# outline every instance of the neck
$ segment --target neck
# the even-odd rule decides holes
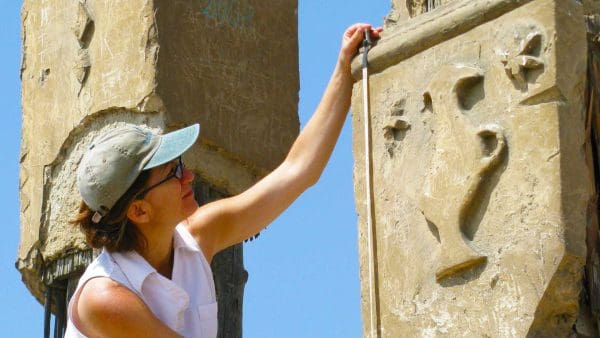
[[[148,231],[144,232],[147,242],[147,246],[144,251],[140,253],[152,267],[153,267],[162,275],[170,279],[172,274],[174,254],[173,245],[173,233],[174,229],[166,229],[169,231]],[[158,226],[150,225],[147,229],[162,229]]]

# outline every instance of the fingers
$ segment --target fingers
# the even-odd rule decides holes
[[[371,25],[370,24],[362,23],[357,23],[347,28],[344,34],[344,36],[350,38],[354,36],[357,32],[363,32],[367,29],[371,29]]]
[[[349,47],[352,48],[356,48],[358,45],[362,40],[364,36],[364,29],[358,29],[354,30],[348,42]]]
[[[383,27],[372,28],[371,24],[363,23],[357,23],[347,28],[344,34],[344,40],[348,42],[350,45],[354,45],[357,39],[364,38],[364,32],[368,30],[370,33],[370,37],[376,39],[380,38],[380,34],[383,30]]]
[[[351,59],[356,53],[359,45],[363,39],[366,31],[368,31],[372,39],[380,39],[380,33],[384,30],[380,27],[374,28],[373,29],[371,24],[365,23],[355,23],[346,29],[343,35],[342,46],[340,53],[341,61],[349,64]]]
[[[380,34],[383,30],[383,28],[382,27],[379,27],[375,28],[369,28],[369,34],[371,38],[378,39],[380,38]],[[365,30],[363,28],[363,34]]]
[[[371,36],[376,38],[380,38],[380,33],[383,32],[383,28],[382,27],[378,27],[376,28],[371,30]]]

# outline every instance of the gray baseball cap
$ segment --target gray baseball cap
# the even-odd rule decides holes
[[[96,223],[100,221],[101,217],[106,215],[119,199],[130,187],[142,171],[156,167],[173,160],[181,155],[194,144],[199,134],[200,124],[195,124],[163,135],[157,134],[150,129],[145,127],[128,124],[127,125],[113,129],[97,137],[82,158],[77,173],[77,186],[84,202],[95,213],[92,219]]]

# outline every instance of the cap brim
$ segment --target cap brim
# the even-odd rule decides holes
[[[148,163],[144,166],[143,170],[153,168],[173,160],[180,156],[195,143],[198,137],[200,128],[199,124],[195,124],[163,135],[161,135],[161,142],[158,148]]]

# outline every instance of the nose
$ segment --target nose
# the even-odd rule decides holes
[[[184,166],[183,169],[183,176],[180,181],[181,181],[182,184],[188,184],[192,182],[195,176],[193,172],[191,170]]]

